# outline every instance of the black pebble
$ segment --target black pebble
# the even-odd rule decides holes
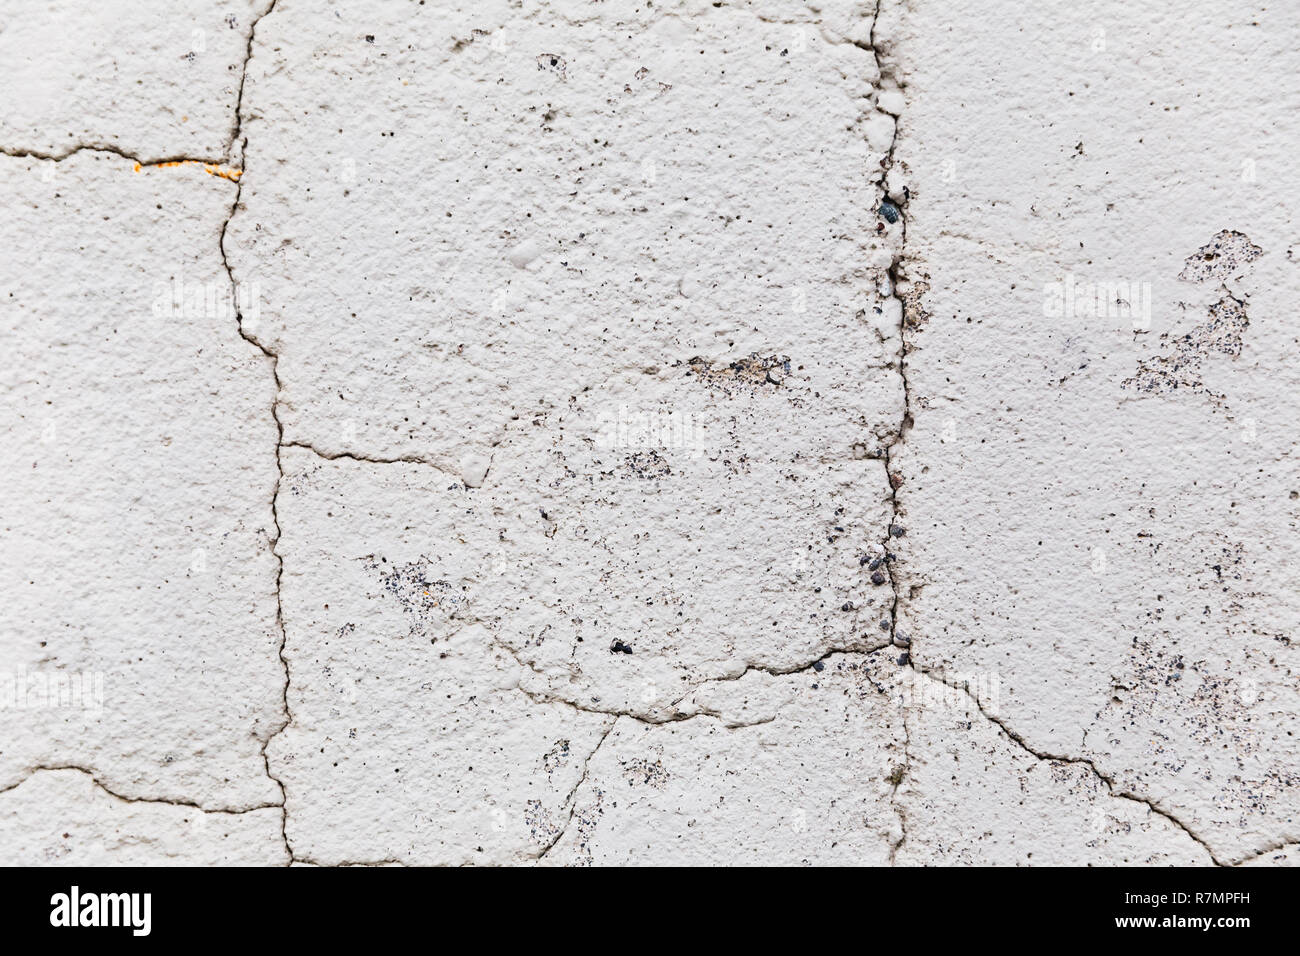
[[[900,214],[898,209],[892,202],[885,201],[880,204],[879,211],[880,215],[892,224],[897,222]]]
[[[881,585],[885,583],[886,577],[884,573],[880,571],[876,571],[871,575],[871,580],[874,585]]]

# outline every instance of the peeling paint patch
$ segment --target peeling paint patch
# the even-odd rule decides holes
[[[637,477],[647,479],[656,479],[671,476],[672,470],[668,463],[658,451],[652,449],[629,455],[626,460],[626,465],[631,474]]]
[[[430,561],[423,557],[418,560],[401,565],[388,566],[386,559],[368,560],[366,567],[379,578],[385,592],[397,600],[410,623],[409,637],[429,637],[432,642],[443,633],[452,617],[466,606],[466,598],[463,592],[447,580],[436,577]]]
[[[1253,244],[1243,232],[1225,229],[1216,234],[1210,241],[1187,258],[1185,266],[1177,277],[1182,280],[1200,282],[1211,280],[1223,281],[1229,278],[1241,268],[1251,263],[1263,254],[1263,249]]]
[[[630,785],[646,785],[658,790],[666,789],[670,776],[663,764],[661,759],[656,759],[652,762],[647,758],[637,758],[624,764],[623,775]]]
[[[531,840],[536,844],[543,847],[551,845],[561,832],[561,828],[555,821],[550,812],[545,809],[539,799],[532,798],[527,800],[524,816],[525,823],[528,827]]]
[[[1202,394],[1210,394],[1202,378],[1202,365],[1212,354],[1220,354],[1233,357],[1241,355],[1243,334],[1249,323],[1244,301],[1226,296],[1209,308],[1209,320],[1183,335],[1167,343],[1170,353],[1141,361],[1136,374],[1123,381],[1122,387],[1154,395],[1169,394],[1180,390]]]
[[[710,386],[731,392],[740,386],[758,387],[782,385],[792,369],[789,356],[762,356],[758,352],[726,364],[714,363],[700,357],[691,358],[687,363],[689,373]]]

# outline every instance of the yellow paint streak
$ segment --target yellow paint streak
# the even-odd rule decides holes
[[[144,168],[171,168],[194,165],[199,166],[208,174],[232,181],[237,181],[242,175],[242,170],[224,167],[214,164],[210,164],[195,160],[183,160],[149,164],[146,166],[138,162],[134,166],[134,171],[138,173]]]

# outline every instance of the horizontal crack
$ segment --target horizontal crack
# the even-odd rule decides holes
[[[346,860],[327,863],[318,860],[312,857],[299,855],[291,858],[290,865],[297,863],[323,867],[369,867],[400,866],[407,867],[411,865],[407,862],[390,858],[376,860],[358,861]]]
[[[307,442],[295,440],[281,442],[281,448],[296,448],[308,451],[321,458],[328,460],[338,460],[343,459],[376,464],[399,464],[404,463],[424,465],[460,478],[459,473],[453,472],[430,460],[416,456],[405,456],[383,457],[348,451],[336,452],[326,452]]]
[[[536,703],[553,703],[567,706],[584,713],[626,718],[648,726],[659,726],[705,717],[717,720],[728,729],[737,729],[771,723],[777,715],[746,721],[725,718],[720,711],[697,704],[690,710],[677,709],[687,698],[711,685],[734,682],[751,673],[765,673],[776,677],[796,675],[815,668],[835,654],[868,654],[877,652],[889,646],[888,641],[878,645],[851,644],[843,647],[833,647],[812,660],[787,666],[749,664],[737,675],[706,679],[694,685],[666,706],[667,713],[656,714],[581,703],[552,693],[528,689],[521,686],[516,689]],[[495,644],[509,654],[517,665],[545,679],[547,674],[520,657],[514,649],[500,640],[493,640]]]
[[[282,803],[264,803],[238,807],[208,807],[193,801],[168,798],[129,796],[110,789],[91,769],[72,764],[51,764],[32,767],[17,782],[0,789],[0,795],[17,789],[29,781],[39,772],[75,771],[87,776],[96,787],[108,795],[122,802],[160,804],[195,809],[205,813],[219,813],[233,815],[239,815],[265,809],[282,809]]]
[[[1260,851],[1254,852],[1244,857],[1232,864],[1234,866],[1242,866],[1254,861],[1270,855],[1276,853],[1293,848],[1295,852],[1300,853],[1300,842],[1287,840]]]
[[[81,152],[101,152],[115,155],[133,163],[137,169],[148,167],[176,166],[184,164],[198,164],[220,168],[227,162],[224,158],[214,158],[173,155],[154,158],[146,158],[109,144],[79,144],[59,153],[54,153],[31,149],[0,147],[0,154],[15,158],[27,158],[50,162],[61,162]]]

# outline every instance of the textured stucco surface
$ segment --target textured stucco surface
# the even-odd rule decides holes
[[[1293,865],[1300,834],[1297,656],[1296,332],[1300,17],[1246,3],[1043,5],[961,2],[339,2],[176,3],[166,10],[25,0],[0,15],[0,62],[14,105],[0,121],[5,416],[0,863]]]

